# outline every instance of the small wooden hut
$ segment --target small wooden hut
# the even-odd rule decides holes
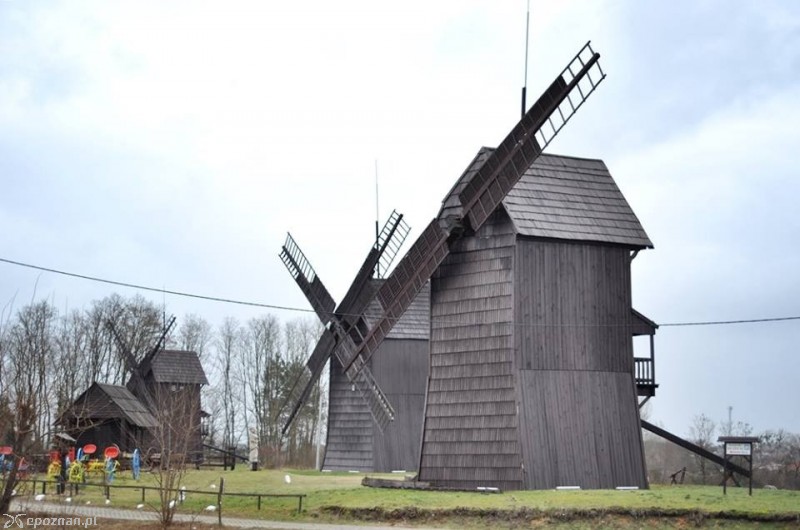
[[[87,390],[83,392],[61,416],[58,422],[65,431],[76,440],[76,445],[80,447],[90,443],[102,449],[116,443],[122,451],[131,452],[136,448],[148,447],[152,442],[150,430],[156,427],[157,423],[155,418],[145,406],[125,387],[94,382]]]

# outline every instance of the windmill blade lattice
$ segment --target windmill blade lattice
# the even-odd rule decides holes
[[[294,240],[289,236],[279,255],[324,324],[329,324],[306,363],[304,369],[295,381],[287,398],[280,409],[279,418],[288,407],[290,411],[282,428],[283,435],[287,432],[302,406],[307,400],[323,369],[325,363],[333,354],[343,366],[351,361],[358,347],[355,340],[361,341],[368,328],[362,314],[372,299],[371,290],[367,289],[370,280],[378,269],[385,271],[389,268],[410,230],[402,215],[393,210],[339,306],[334,313],[335,302]],[[365,400],[374,419],[382,428],[394,418],[394,411],[388,400],[375,381],[367,367],[349,379]]]
[[[292,276],[310,303],[323,324],[328,324],[335,306],[335,302],[325,287],[319,279],[310,263],[305,256],[290,234],[287,234],[287,239],[279,255]]]

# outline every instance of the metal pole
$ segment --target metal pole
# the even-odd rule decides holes
[[[521,117],[524,117],[526,113],[526,94],[528,74],[528,59],[529,37],[530,2],[530,0],[527,1],[526,23],[525,53],[524,78],[524,82],[522,90]]]
[[[727,446],[727,442],[724,442],[723,450],[724,452],[724,459],[723,490],[723,494],[726,495],[727,493],[728,468],[728,459]]]
[[[322,378],[318,379],[318,384],[319,400],[318,407],[317,430],[316,435],[317,441],[316,456],[315,467],[317,470],[321,470],[321,436],[322,414],[323,401],[322,390]]]
[[[379,238],[379,222],[380,218],[379,213],[379,199],[378,176],[378,161],[379,160],[375,159],[375,196],[376,208],[375,231],[376,245],[378,244]],[[376,277],[379,278],[381,277],[380,266],[379,262],[376,266]]]

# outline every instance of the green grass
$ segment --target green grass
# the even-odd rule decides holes
[[[486,515],[496,518],[499,509],[503,518],[507,511],[525,511],[554,519],[549,522],[558,523],[561,516],[571,520],[562,522],[570,528],[580,528],[581,521],[572,520],[570,514],[590,510],[598,511],[589,527],[596,527],[600,516],[609,511],[618,515],[623,512],[635,514],[652,510],[679,510],[704,513],[737,512],[751,516],[770,516],[778,514],[795,514],[800,518],[800,491],[755,490],[752,497],[747,495],[747,488],[729,488],[726,496],[720,487],[702,486],[656,486],[649,490],[631,491],[596,490],[572,491],[515,491],[498,494],[381,489],[360,486],[363,474],[286,470],[263,470],[254,472],[241,467],[235,471],[210,470],[188,471],[183,483],[188,490],[201,490],[206,494],[190,493],[180,509],[183,513],[199,512],[207,505],[216,503],[217,490],[220,477],[225,478],[225,492],[273,494],[304,494],[304,514],[295,515],[296,499],[263,499],[260,512],[255,498],[225,497],[223,503],[223,515],[270,519],[330,521],[342,517],[348,519],[378,517],[409,523],[466,526]],[[134,508],[141,500],[141,491],[137,489],[112,489],[112,506],[122,508]],[[103,504],[103,488],[86,486],[74,499],[75,503]],[[121,473],[113,484],[154,486],[156,482],[151,474],[143,473],[140,482],[133,481],[128,473]],[[472,512],[466,514],[450,513],[441,521],[431,517],[431,513],[468,507]],[[146,491],[146,503],[151,510],[158,502],[157,491]],[[726,528],[752,528],[751,523],[718,521]],[[322,507],[339,507],[344,509],[340,516]],[[286,484],[283,477],[288,474],[292,483]],[[401,478],[396,475],[369,475],[374,476]]]

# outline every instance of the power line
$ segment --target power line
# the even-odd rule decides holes
[[[759,318],[751,319],[745,319],[721,321],[710,321],[688,322],[680,322],[657,324],[661,327],[677,327],[700,326],[725,325],[758,323],[771,322],[778,322],[785,321],[800,320],[800,316],[787,316],[785,317]]]
[[[97,282],[147,291],[184,297],[224,303],[271,309],[308,313],[315,313],[312,309],[292,307],[265,303],[245,301],[213,296],[196,294],[150,287],[126,282],[106,279],[88,275],[75,273],[21,262],[0,257],[0,262],[41,271]],[[800,320],[800,316],[784,316],[780,317],[728,320],[674,322],[657,324],[660,327],[682,327],[749,324]],[[456,318],[451,319],[433,318],[428,319],[416,318],[410,318],[408,323],[425,324],[430,322],[445,323],[460,323]],[[536,327],[604,327],[613,326],[613,324],[578,324],[574,325],[536,325]],[[520,323],[514,322],[509,324],[515,326],[535,326],[530,323]],[[340,314],[340,316],[361,316],[359,315],[350,315]],[[464,323],[471,325],[480,325],[480,323]]]
[[[0,257],[0,262],[4,262],[10,264],[56,274],[92,281],[142,290],[178,296],[218,302],[249,306],[273,309],[303,312],[312,312],[314,310],[269,304],[237,300],[219,297],[195,294],[151,287],[125,282],[112,280],[45,267],[16,261]]]

